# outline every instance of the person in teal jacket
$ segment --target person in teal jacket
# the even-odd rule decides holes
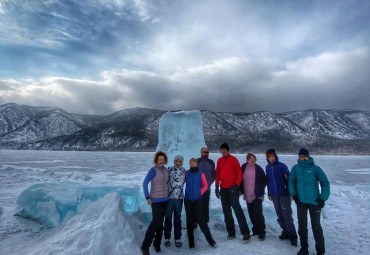
[[[312,229],[315,241],[315,247],[318,255],[323,255],[325,252],[325,242],[320,221],[321,210],[324,206],[326,200],[328,200],[330,193],[330,184],[323,170],[319,166],[315,165],[312,157],[310,157],[308,150],[303,148],[299,150],[298,156],[299,154],[298,164],[294,165],[290,173],[289,180],[289,190],[290,194],[297,205],[298,227],[298,233],[300,237],[300,242],[301,248],[297,255],[308,255],[308,240],[307,217],[307,213],[309,210],[311,221]],[[318,188],[320,183],[321,190]]]

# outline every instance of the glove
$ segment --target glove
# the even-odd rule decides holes
[[[318,202],[318,206],[319,208],[323,208],[325,205],[325,201],[323,199],[319,198],[314,201]]]
[[[219,186],[216,186],[215,193],[216,196],[219,200],[220,198],[220,193]]]
[[[297,197],[299,196],[293,196],[293,199],[296,204],[299,204],[300,202],[299,198]]]

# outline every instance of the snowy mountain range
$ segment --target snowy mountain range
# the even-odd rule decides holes
[[[219,145],[224,142],[228,142],[232,153],[245,153],[251,151],[256,153],[263,152],[268,148],[273,147],[280,153],[295,153],[303,146],[318,154],[370,154],[370,112],[354,110],[304,110],[277,114],[268,112],[240,113],[232,113],[205,111],[201,111],[205,140],[208,147],[213,151],[218,151]],[[158,142],[158,126],[159,120],[166,111],[143,108],[134,108],[122,110],[106,116],[72,114],[57,108],[49,107],[37,107],[9,103],[0,106],[0,148],[5,149],[81,150],[126,151],[154,151]]]

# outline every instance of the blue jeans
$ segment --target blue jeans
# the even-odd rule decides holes
[[[181,214],[183,206],[183,199],[169,199],[167,203],[167,207],[166,211],[165,220],[164,235],[165,239],[170,239],[171,237],[172,221],[172,217],[173,219],[174,231],[175,240],[181,239],[182,234],[181,230],[182,230],[181,218]]]
[[[234,187],[228,188],[221,188],[220,195],[221,193],[221,199],[222,207],[224,215],[224,220],[226,224],[226,228],[229,236],[235,235],[235,225],[233,216],[231,208],[233,209],[238,222],[240,228],[241,234],[250,234],[250,231],[246,221],[246,218],[239,201],[239,190],[237,185],[232,186]]]
[[[286,233],[291,240],[297,240],[297,235],[292,215],[291,200],[290,196],[272,196],[272,199],[278,219],[277,220],[284,233]]]

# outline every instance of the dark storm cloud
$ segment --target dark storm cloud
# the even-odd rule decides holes
[[[115,1],[50,1],[46,2],[32,1],[4,1],[2,7],[4,14],[0,16],[1,22],[1,48],[6,54],[7,58],[0,65],[6,68],[7,61],[14,62],[14,58],[18,63],[23,71],[21,77],[39,77],[48,73],[54,74],[58,71],[64,76],[92,75],[98,70],[103,70],[118,67],[122,60],[120,56],[126,55],[130,49],[140,45],[150,33],[141,21],[142,17],[134,13],[136,7],[126,3],[122,5]],[[40,70],[34,70],[33,65],[44,67]],[[15,52],[9,49],[19,48]],[[14,67],[11,72],[17,73]],[[47,67],[52,62],[52,66]]]
[[[178,109],[207,109],[217,111],[259,111],[263,110],[276,112],[312,108],[353,108],[370,110],[368,102],[370,77],[368,73],[369,53],[370,1],[364,1],[156,1],[136,0],[118,1],[114,0],[88,1],[0,1],[0,103],[14,102],[26,104],[59,106],[71,112],[105,114],[125,108],[138,106],[169,110]]]

